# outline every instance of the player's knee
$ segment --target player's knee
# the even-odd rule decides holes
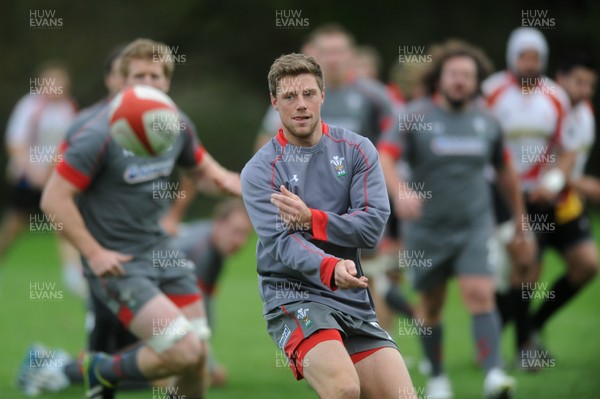
[[[572,268],[571,273],[571,280],[575,283],[579,285],[585,284],[594,279],[598,272],[598,263],[594,260],[587,260],[580,263],[576,267]]]
[[[195,337],[193,333],[192,332],[167,351],[162,354],[166,365],[172,373],[177,374],[189,369],[197,367],[201,363],[203,362],[204,356],[200,342]]]
[[[332,395],[326,397],[330,397],[338,399],[356,399],[360,398],[360,385],[358,381],[354,381],[349,379],[337,379],[334,383],[331,391]]]
[[[478,286],[474,285],[466,289],[464,293],[465,302],[467,307],[471,312],[475,312],[477,313],[483,311],[492,310],[494,303],[494,298],[493,293],[485,287]]]
[[[170,323],[168,327],[158,335],[156,335],[146,341],[149,347],[159,354],[164,363],[164,367],[174,374],[179,373],[188,368],[196,366],[202,361],[203,351],[201,343],[198,339],[193,326],[182,314]]]

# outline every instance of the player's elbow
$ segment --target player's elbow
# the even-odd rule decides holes
[[[381,237],[383,230],[382,228],[373,228],[371,229],[367,229],[362,231],[361,237],[362,241],[362,247],[371,249],[376,247]]]
[[[384,231],[387,220],[389,213],[381,212],[373,216],[372,224],[365,228],[361,231],[361,235],[362,243],[364,248],[375,248],[378,244]]]

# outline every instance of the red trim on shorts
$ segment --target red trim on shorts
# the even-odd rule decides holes
[[[335,340],[343,343],[340,332],[336,329],[322,329],[315,332],[297,344],[289,353],[286,348],[286,353],[288,356],[290,367],[296,379],[299,380],[303,379],[303,372],[304,358],[308,352],[321,342]],[[299,327],[294,333],[301,330]],[[291,341],[291,338],[286,347],[287,348]]]
[[[327,241],[327,233],[326,228],[328,220],[328,216],[327,213],[320,210],[310,208],[311,213],[313,237],[317,240],[323,241]]]
[[[335,282],[333,281],[333,277],[336,264],[341,260],[333,257],[325,257],[320,265],[320,278],[324,285],[325,285],[333,291],[337,290],[337,286],[335,286]]]
[[[196,149],[194,153],[196,164],[196,165],[200,165],[204,158],[204,156],[206,152],[205,148],[203,146],[199,145]]]
[[[376,348],[360,352],[350,355],[351,360],[355,365],[357,363],[385,347],[380,347]]]
[[[78,170],[72,166],[63,158],[59,162],[55,170],[64,178],[80,190],[84,191],[91,182],[91,179],[83,173]]]
[[[216,286],[213,284],[214,285],[209,285],[207,284],[203,281],[199,279],[197,281],[198,288],[202,291],[201,292],[207,296],[212,296],[216,290]]]
[[[199,293],[195,293],[191,294],[166,294],[167,298],[173,302],[178,308],[182,308],[193,303],[202,299],[202,295]]]
[[[128,327],[132,320],[134,316],[134,313],[127,307],[123,305],[122,304],[117,315],[118,318],[125,327]]]

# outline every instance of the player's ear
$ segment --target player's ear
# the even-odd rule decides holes
[[[325,96],[325,88],[323,88],[321,92],[321,105],[323,105]]]
[[[272,106],[278,111],[277,101],[276,97],[275,97],[271,94],[270,93],[270,98]]]

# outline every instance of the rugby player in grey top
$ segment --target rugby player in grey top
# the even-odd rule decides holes
[[[321,398],[416,398],[409,375],[397,347],[389,335],[378,325],[366,277],[362,273],[359,248],[373,248],[379,240],[390,212],[385,185],[376,150],[367,138],[339,127],[327,125],[321,121],[320,112],[324,98],[322,70],[313,57],[297,54],[288,54],[277,59],[271,67],[268,78],[272,105],[279,113],[283,126],[276,137],[262,147],[242,170],[242,192],[248,213],[259,238],[257,245],[257,266],[261,296],[264,303],[264,313],[270,335],[289,360],[290,366],[297,379],[305,378]]]
[[[406,231],[406,249],[403,260],[412,274],[414,285],[421,295],[424,324],[429,331],[421,336],[425,353],[432,366],[432,374],[426,388],[427,396],[433,398],[451,398],[453,394],[447,377],[443,374],[441,342],[442,338],[441,313],[445,298],[447,282],[452,275],[457,275],[459,288],[466,306],[472,316],[473,332],[479,359],[486,372],[484,395],[491,398],[507,397],[513,389],[514,381],[499,368],[500,323],[494,301],[494,288],[488,242],[492,232],[492,221],[490,191],[484,175],[485,168],[493,165],[511,203],[517,230],[523,238],[520,222],[524,206],[520,195],[518,178],[505,152],[498,122],[476,101],[479,85],[485,74],[485,63],[482,53],[465,44],[452,42],[440,49],[439,57],[434,61],[427,80],[431,97],[409,105],[393,134],[382,137],[378,145],[388,188],[401,218],[408,221]],[[402,154],[410,165],[412,175],[409,181],[404,182],[396,175],[395,162]]]
[[[98,111],[80,131],[69,138],[62,161],[53,173],[44,191],[41,204],[42,209],[62,223],[65,233],[82,254],[86,275],[94,292],[144,344],[115,356],[98,353],[87,357],[84,363],[84,376],[86,380],[86,398],[91,399],[112,397],[117,384],[122,380],[145,381],[175,375],[171,393],[191,399],[203,397],[205,341],[209,334],[199,290],[195,283],[193,265],[175,249],[171,238],[159,227],[159,219],[166,205],[152,201],[155,183],[166,182],[176,164],[189,170],[195,178],[207,182],[216,191],[240,194],[239,175],[224,169],[199,144],[190,124],[183,115],[182,133],[170,149],[157,157],[145,158],[136,157],[116,144],[109,134],[108,111]],[[157,62],[153,54],[166,50],[166,45],[146,39],[138,39],[125,48],[121,55],[120,68],[127,85],[146,84],[167,92],[174,66],[167,57],[163,62]]]

